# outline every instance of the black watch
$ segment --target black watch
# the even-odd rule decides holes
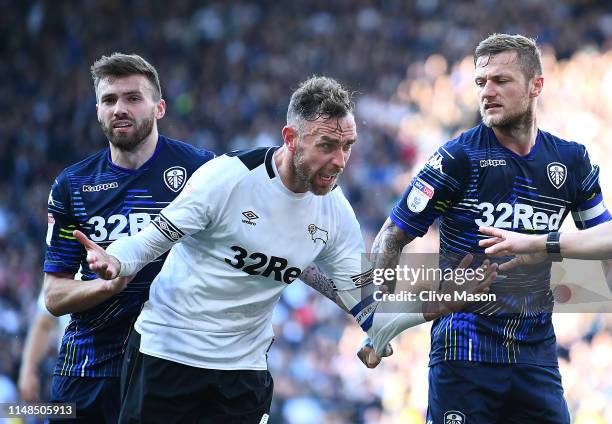
[[[547,237],[546,246],[546,251],[549,255],[549,259],[554,262],[562,262],[562,257],[560,251],[561,249],[559,240],[561,233],[556,231],[552,232],[549,232]]]

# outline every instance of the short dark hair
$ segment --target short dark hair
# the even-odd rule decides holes
[[[537,45],[535,40],[521,35],[512,35],[495,33],[480,42],[475,50],[474,57],[475,66],[479,57],[494,55],[507,51],[515,51],[517,54],[518,63],[527,79],[529,80],[536,75],[542,75],[542,68],[541,53]]]
[[[148,62],[140,56],[135,54],[130,55],[119,53],[114,53],[109,56],[103,56],[95,62],[91,67],[91,73],[97,98],[98,92],[98,85],[101,80],[108,77],[124,77],[134,75],[144,75],[149,81],[153,90],[153,99],[158,102],[161,98],[161,87],[158,74],[155,68]]]
[[[339,83],[335,80],[327,77],[314,76],[301,83],[292,95],[289,103],[287,115],[287,123],[293,125],[299,125],[300,120],[313,121],[320,117],[328,118],[341,118],[353,112],[354,106],[351,98],[351,94]]]

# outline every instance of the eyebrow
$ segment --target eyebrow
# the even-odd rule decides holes
[[[339,139],[323,135],[321,138],[322,141],[327,142],[331,142],[336,144],[340,144],[341,143]],[[353,144],[358,140],[354,139],[351,139],[346,141],[347,144]]]
[[[496,74],[490,75],[486,78],[490,79],[509,78],[513,78],[513,75],[509,73],[501,72]],[[476,75],[474,78],[475,81],[482,80],[480,79],[485,79],[486,75]]]
[[[103,99],[110,97],[116,97],[119,95],[123,96],[138,95],[142,96],[144,94],[139,90],[132,90],[130,91],[129,91],[117,94],[116,92],[112,92],[106,93],[101,95],[100,98]]]

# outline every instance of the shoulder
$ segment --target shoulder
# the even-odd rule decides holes
[[[105,149],[87,157],[63,169],[56,179],[55,183],[64,183],[73,178],[81,176],[90,176],[102,170],[108,163],[108,149]]]
[[[274,152],[280,147],[276,146],[272,147],[262,147],[245,150],[233,151],[226,154],[225,156],[237,159],[247,169],[251,171],[261,166],[265,166],[267,174],[272,178],[275,176],[272,163]]]
[[[215,158],[202,165],[193,175],[193,181],[205,181],[208,187],[220,187],[227,191],[232,187],[237,185],[246,178],[254,177],[259,178],[263,173],[267,174],[267,178],[274,178],[275,176],[272,164],[273,156],[276,147],[267,147],[240,151],[234,151]]]
[[[215,154],[211,151],[201,148],[196,147],[183,141],[172,139],[164,136],[160,136],[165,140],[167,148],[170,152],[180,157],[200,165],[214,158]]]
[[[108,148],[103,150],[89,156],[69,166],[64,169],[63,173],[70,174],[80,174],[90,172],[92,168],[97,168],[108,163],[108,156],[109,152]]]
[[[558,151],[561,158],[565,159],[569,161],[568,165],[572,165],[579,164],[583,162],[589,161],[589,157],[587,149],[583,144],[573,141],[568,141],[543,130],[539,130],[542,140],[547,144],[554,147],[554,149]]]
[[[449,141],[443,146],[447,151],[463,157],[467,158],[466,152],[470,150],[479,150],[489,144],[490,139],[492,136],[492,131],[483,124],[480,124],[461,133]]]
[[[471,169],[470,158],[467,152],[472,150],[476,150],[481,141],[481,137],[477,134],[478,126],[461,134],[445,143],[441,146],[428,158],[423,169],[424,174],[432,174],[432,178],[449,178],[459,181],[463,181],[468,175]]]
[[[469,157],[466,151],[469,150],[477,149],[483,144],[486,137],[486,129],[483,129],[480,125],[459,134],[454,138],[444,143],[430,158],[428,162],[429,165],[436,165],[436,162],[441,162],[448,163],[449,165],[453,163],[462,164],[469,161]]]

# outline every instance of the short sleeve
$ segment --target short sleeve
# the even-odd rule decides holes
[[[576,201],[572,207],[572,216],[577,228],[584,229],[595,226],[612,219],[612,218],[605,205],[599,182],[599,167],[591,163],[588,153],[585,147],[580,145],[578,151],[578,155],[576,163],[577,185],[577,194]]]
[[[79,225],[72,212],[70,196],[69,183],[67,176],[63,173],[54,181],[48,199],[48,224],[46,240],[47,247],[44,265],[44,271],[54,273],[70,273],[75,274],[79,269],[83,258],[85,254],[85,250],[72,234],[74,230],[78,229]]]
[[[427,232],[430,225],[451,205],[457,200],[470,175],[471,165],[468,157],[458,141],[454,140],[439,148],[411,182],[405,191],[401,199],[392,210],[390,217],[392,221],[406,232],[417,237],[421,237]]]

